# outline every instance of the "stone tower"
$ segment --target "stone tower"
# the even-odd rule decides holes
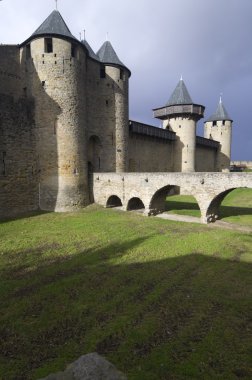
[[[21,46],[21,62],[27,95],[35,99],[36,150],[37,158],[37,170],[39,174],[39,207],[44,210],[68,211],[89,204],[87,185],[88,187],[86,149],[86,141],[85,137],[86,129],[86,106],[85,102],[86,82],[85,64],[87,55],[82,45],[71,33],[59,12],[54,10],[35,32]]]
[[[201,105],[195,104],[193,102],[182,78],[181,78],[171,96],[165,107],[159,108],[154,110],[154,116],[159,119],[163,120],[163,128],[168,129],[176,133],[177,138],[174,150],[174,171],[191,172],[195,171],[196,132],[196,127],[197,121],[203,117],[205,107]]]
[[[229,116],[224,106],[221,97],[216,111],[204,124],[204,137],[210,139],[216,140],[220,142],[219,150],[217,156],[216,171],[228,172],[230,167],[231,144],[232,136],[232,120]]]
[[[106,95],[111,95],[111,88],[112,90],[112,100],[114,107],[114,125],[113,127],[115,136],[115,172],[126,172],[128,169],[128,150],[129,132],[128,87],[128,83],[130,72],[120,60],[117,55],[110,42],[106,40],[97,53],[100,60],[104,65],[104,76],[107,80],[104,86],[103,90]]]

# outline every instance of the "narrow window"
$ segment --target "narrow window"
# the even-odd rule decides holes
[[[105,67],[101,67],[100,72],[100,78],[105,78],[106,76]]]
[[[43,88],[45,85],[45,81],[42,81],[41,83]]]
[[[71,57],[75,57],[74,58],[76,57],[76,52],[77,48],[75,44],[71,44]]]
[[[45,48],[44,46],[45,53],[52,53],[53,51],[53,43],[52,38],[45,38]]]
[[[31,57],[31,47],[29,43],[27,46],[26,44],[26,59],[32,58]]]
[[[54,122],[53,134],[56,135],[57,133],[58,121],[57,117]]]
[[[223,127],[225,124],[225,120],[223,120],[222,123]]]
[[[216,126],[217,125],[217,121],[213,121],[213,126]]]
[[[109,105],[109,101],[107,99],[106,101],[106,105],[108,106]]]
[[[124,70],[122,69],[120,69],[120,79],[123,80],[124,80]]]
[[[2,152],[2,159],[3,167],[2,174],[5,175],[6,175],[6,161],[5,163],[6,152]]]

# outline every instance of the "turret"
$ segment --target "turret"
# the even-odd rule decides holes
[[[204,137],[209,139],[213,139],[219,141],[220,145],[217,157],[216,164],[216,171],[221,171],[225,172],[229,171],[230,165],[231,148],[232,130],[232,120],[229,116],[224,106],[221,97],[215,113],[210,117],[208,119],[204,124]]]
[[[174,171],[191,172],[195,171],[195,161],[196,139],[196,127],[197,121],[203,117],[205,106],[194,104],[182,78],[181,78],[166,105],[160,108],[154,109],[154,117],[163,120],[163,128],[168,129],[176,133],[177,138],[176,141],[174,155]]]
[[[27,88],[26,89],[28,95],[36,99],[35,116],[37,150],[37,169],[39,176],[38,202],[41,209],[46,210],[67,211],[89,204],[87,171],[86,128],[86,79],[85,64],[88,53],[81,43],[71,33],[58,10],[54,10],[28,40],[21,44],[21,61]]]
[[[115,168],[116,172],[126,172],[128,169],[128,150],[129,128],[128,91],[128,80],[131,74],[128,68],[121,62],[112,46],[110,42],[106,41],[101,47],[97,53],[101,63],[102,63],[101,70],[101,77],[103,76],[107,79],[104,90],[108,95],[111,94],[111,89],[112,87],[114,116],[113,117],[115,122],[115,158],[110,158],[115,161]]]

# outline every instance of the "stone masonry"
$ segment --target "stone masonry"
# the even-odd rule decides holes
[[[154,215],[163,211],[166,197],[172,188],[179,187],[186,190],[187,193],[193,195],[197,201],[201,212],[201,219],[202,223],[214,222],[218,217],[219,207],[223,199],[229,192],[238,187],[252,188],[252,173],[153,173],[94,173],[93,181],[94,197],[95,202],[106,207],[118,206],[121,205],[124,210],[128,210],[140,208],[145,208],[145,213],[149,215]],[[130,205],[135,205],[135,207],[130,207]],[[131,203],[134,198],[135,202]]]
[[[205,106],[193,103],[182,77],[165,106],[154,109],[154,116],[162,121],[163,127],[159,128],[129,119],[129,80],[131,72],[120,60],[109,41],[105,41],[96,55],[86,40],[80,41],[73,36],[59,12],[55,9],[27,40],[19,45],[0,45],[0,217],[7,217],[33,210],[64,211],[76,210],[94,201],[106,205],[108,192],[118,196],[126,209],[130,197],[141,198],[148,214],[161,211],[161,199],[166,193],[167,187],[177,186],[196,195],[202,212],[202,219],[209,220],[209,208],[214,196],[228,189],[227,179],[236,177],[217,176],[209,172],[229,172],[232,129],[232,122],[221,100],[216,111],[205,123],[205,137],[197,136],[197,123],[204,115]],[[242,187],[246,182],[240,176],[233,186]],[[99,196],[97,175],[104,186]],[[211,194],[203,191],[206,186],[209,190],[210,179],[213,180]],[[159,190],[160,197],[151,200],[151,193]],[[162,191],[162,178],[169,182]],[[121,189],[121,185],[128,187],[126,193]],[[208,185],[198,184],[200,178]],[[192,177],[185,175],[180,173],[192,173]],[[104,177],[111,180],[109,186]],[[157,180],[155,189],[152,182]]]

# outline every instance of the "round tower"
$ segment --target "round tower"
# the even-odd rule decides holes
[[[129,78],[131,74],[128,68],[121,62],[112,46],[110,42],[106,41],[101,47],[97,53],[97,55],[104,66],[100,69],[104,71],[104,76],[107,80],[106,87],[109,83],[111,85],[106,90],[111,93],[112,90],[114,106],[113,109],[115,125],[115,167],[116,172],[126,172],[128,169],[128,151],[129,129],[129,118],[128,95],[128,86]]]
[[[205,107],[201,105],[195,104],[193,102],[182,78],[181,78],[165,107],[154,109],[154,116],[159,119],[163,120],[163,128],[171,130],[176,133],[176,140],[174,152],[174,171],[191,172],[195,171],[196,132],[197,121],[203,117]]]
[[[30,38],[21,45],[21,60],[27,84],[27,93],[34,98],[35,106],[35,118],[37,142],[37,169],[39,176],[38,202],[41,209],[46,210],[67,211],[81,207],[89,203],[87,170],[86,133],[86,96],[85,71],[86,51],[78,40],[72,35],[59,12],[55,10],[33,34]]]
[[[229,116],[222,102],[222,98],[220,96],[220,100],[216,111],[204,124],[204,137],[210,139],[216,140],[220,142],[220,146],[217,153],[216,166],[216,171],[228,172],[230,169],[231,147],[232,135],[232,124],[233,120]]]

